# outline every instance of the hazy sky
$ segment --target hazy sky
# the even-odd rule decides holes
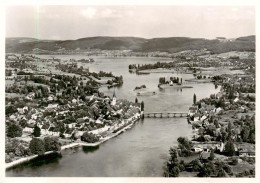
[[[246,6],[211,6],[213,7],[205,6],[38,6],[10,6],[6,8],[6,37],[30,37],[42,39],[76,39],[84,37],[101,36],[131,36],[148,38],[159,37],[179,37],[214,38],[218,36],[222,36],[230,38],[255,34],[255,12],[254,7]]]

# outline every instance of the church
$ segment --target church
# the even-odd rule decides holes
[[[113,96],[111,104],[113,107],[116,103],[116,100],[115,89],[113,95]]]

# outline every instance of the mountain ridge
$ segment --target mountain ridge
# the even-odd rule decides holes
[[[168,52],[172,53],[185,50],[189,50],[201,49],[205,48],[213,52],[219,53],[223,52],[232,51],[255,51],[255,35],[251,35],[230,39],[224,39],[220,40],[216,38],[216,39],[195,38],[185,37],[167,37],[151,38],[149,39],[145,38],[126,36],[128,37],[119,37],[101,36],[89,37],[81,38],[73,40],[42,40],[34,38],[21,37],[11,38],[13,37],[6,38],[6,53],[31,53],[35,49],[37,49],[55,52],[61,49],[70,50],[87,50],[91,49],[110,50],[129,50],[141,52],[161,51]]]

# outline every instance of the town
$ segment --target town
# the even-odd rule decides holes
[[[141,116],[141,107],[143,111],[143,103],[133,102],[122,99],[117,99],[115,89],[113,96],[105,96],[104,93],[98,91],[99,86],[111,86],[122,85],[123,81],[122,76],[118,77],[110,73],[100,72],[99,73],[89,72],[89,68],[84,68],[77,65],[74,60],[68,60],[72,64],[62,65],[58,59],[41,59],[32,55],[6,55],[6,138],[5,161],[9,164],[20,159],[25,159],[34,155],[42,155],[48,151],[59,151],[67,147],[72,147],[72,144],[80,143],[87,146],[100,143],[105,141],[129,127]]]
[[[216,94],[212,94],[209,98],[204,98],[198,101],[195,93],[193,97],[193,105],[189,108],[187,121],[197,133],[190,139],[183,137],[178,137],[179,146],[170,148],[170,158],[165,168],[165,172],[164,176],[174,177],[181,176],[218,177],[254,177],[255,173],[255,61],[251,53],[239,53],[235,55],[233,53],[228,57],[223,58],[216,56],[218,65],[214,64],[214,68],[210,65],[212,58],[208,63],[206,58],[203,62],[193,62],[191,66],[197,66],[193,69],[188,68],[187,70],[194,70],[194,82],[199,80],[203,77],[197,77],[202,75],[211,80],[215,85],[215,87],[221,87],[220,92]],[[230,68],[230,72],[225,71],[228,66]],[[239,58],[242,55],[247,55],[248,57]],[[213,72],[204,72],[209,69]]]
[[[97,145],[120,133],[131,126],[139,119],[143,117],[144,103],[137,100],[133,102],[122,99],[117,99],[115,87],[123,85],[123,77],[101,71],[97,73],[91,71],[79,62],[94,63],[93,59],[70,60],[50,59],[43,59],[32,55],[6,54],[6,163],[11,163],[37,155],[42,155],[51,152],[55,152],[78,145],[90,146]],[[170,77],[170,81],[163,77],[158,77],[158,88],[172,87],[191,88],[190,84],[211,83],[221,90],[216,94],[212,94],[209,98],[204,98],[197,101],[195,92],[193,98],[193,105],[186,110],[188,114],[187,121],[195,133],[191,139],[184,137],[178,137],[179,146],[170,148],[170,158],[165,168],[164,176],[168,177],[187,176],[214,177],[254,177],[255,173],[255,56],[253,52],[238,52],[234,51],[220,54],[213,54],[205,50],[195,50],[176,53],[171,62],[158,62],[154,64],[146,64],[142,65],[130,64],[129,71],[137,74],[168,73],[193,75],[193,79],[184,79],[180,77]],[[109,88],[114,87],[113,96],[107,96],[98,89],[105,86]],[[146,85],[137,86],[134,90],[146,89]]]

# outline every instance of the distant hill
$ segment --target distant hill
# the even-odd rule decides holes
[[[83,50],[90,49],[113,50],[130,50],[143,52],[156,51],[164,51],[173,53],[186,50],[190,50],[201,49],[205,48],[214,52],[219,53],[231,51],[255,51],[255,36],[249,36],[245,37],[241,37],[223,42],[216,39],[211,40],[200,38],[177,37],[159,38],[147,39],[135,37],[93,37],[83,38],[75,40],[66,40],[62,41],[58,40],[40,40],[32,38],[6,38],[6,53],[30,53],[35,49],[44,51],[49,52],[47,51],[54,52],[62,49],[69,50],[74,50],[78,49]]]
[[[248,41],[255,42],[255,36],[254,35],[250,35],[252,36],[240,37],[235,40],[242,41]]]

